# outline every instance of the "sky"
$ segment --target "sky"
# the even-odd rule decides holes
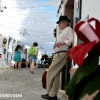
[[[37,41],[39,43],[39,47],[43,46],[42,47],[44,48],[44,52],[50,53],[53,52],[53,47],[55,40],[54,36],[53,35],[53,31],[55,27],[56,29],[56,22],[58,19],[56,15],[57,15],[57,8],[58,10],[60,0],[2,0],[2,4],[3,8],[5,6],[8,8],[3,10],[5,11],[2,14],[1,12],[0,21],[0,34],[7,35],[8,35],[16,39],[17,40],[22,42],[27,45],[32,45],[34,41]],[[21,34],[19,33],[23,33],[23,30],[26,29],[29,36],[24,36]]]

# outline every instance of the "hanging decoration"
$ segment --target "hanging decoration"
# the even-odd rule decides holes
[[[100,65],[99,59],[100,53],[100,22],[99,20],[94,18],[90,18],[87,22],[83,21],[81,21],[75,25],[74,29],[79,39],[81,39],[84,43],[78,45],[69,50],[67,60],[69,60],[69,58],[73,59],[74,62],[79,66],[69,83],[67,84],[66,89],[66,93],[68,96],[69,100],[82,100],[88,93],[88,97],[92,100],[99,100],[100,98],[100,91],[92,98],[91,95],[97,91],[100,90]],[[93,21],[95,22],[95,27],[94,27],[89,23]],[[88,100],[86,99],[85,99],[83,100]]]
[[[28,34],[26,29],[25,29],[21,32],[19,33],[24,36],[28,35],[30,34]]]
[[[2,47],[4,47],[6,45],[7,41],[8,40],[4,37],[2,41]]]

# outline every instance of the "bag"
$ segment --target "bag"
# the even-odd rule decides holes
[[[20,61],[22,62],[26,62],[26,60],[24,58]]]
[[[21,63],[21,68],[26,68],[26,63],[24,62]]]
[[[47,71],[45,71],[42,76],[42,86],[45,90],[46,88],[46,81]]]
[[[29,56],[33,56],[36,55],[36,48],[33,46],[29,49],[28,54]]]

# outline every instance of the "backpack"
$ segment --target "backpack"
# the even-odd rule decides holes
[[[32,48],[31,46],[28,52],[28,55],[31,56],[37,55],[36,54],[36,49],[33,45]]]

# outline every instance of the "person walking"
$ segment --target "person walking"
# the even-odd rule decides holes
[[[47,94],[42,95],[40,96],[44,99],[53,100],[57,100],[57,95],[59,88],[60,83],[59,80],[60,76],[60,72],[61,72],[63,68],[66,63],[67,51],[69,50],[69,46],[72,44],[73,40],[73,31],[71,27],[70,28],[69,23],[72,21],[70,20],[69,20],[67,16],[60,16],[59,21],[57,21],[58,27],[59,25],[60,30],[62,30],[61,34],[59,35],[54,46],[55,55],[54,56],[51,64],[47,72],[46,82]]]
[[[21,56],[21,46],[19,45],[17,45],[15,49],[14,58],[13,59],[15,62],[14,66],[15,64],[15,68],[17,68],[17,65],[19,70],[20,68]]]
[[[33,71],[34,67],[35,62],[36,63],[38,52],[38,47],[37,49],[38,44],[39,43],[35,42],[34,41],[33,46],[31,46],[28,52],[30,64],[30,71],[33,75],[34,73]]]

